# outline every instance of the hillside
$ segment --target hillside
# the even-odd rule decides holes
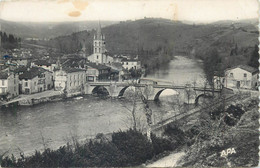
[[[88,21],[68,22],[15,22],[3,20],[0,19],[0,22],[2,30],[10,34],[14,34],[20,37],[25,38],[48,38],[46,39],[53,38],[59,36],[68,35],[74,33],[72,32],[76,32],[84,30],[91,30],[95,28],[98,23],[98,21]],[[105,26],[106,26],[117,23],[116,21],[102,21],[104,27]]]
[[[199,56],[204,54],[205,50],[210,47],[217,47],[221,54],[229,54],[236,44],[241,52],[238,54],[247,54],[247,52],[242,50],[246,48],[253,48],[258,42],[258,35],[256,22],[235,22],[227,21],[223,23],[222,22],[218,22],[210,24],[198,25],[185,24],[181,22],[176,22],[164,19],[142,19],[142,20],[122,22],[102,28],[102,30],[106,37],[106,42],[108,51],[114,53],[120,53],[128,51],[137,51],[137,49],[151,50],[155,50],[161,47],[166,49],[176,54],[185,53],[189,55],[191,51]],[[60,40],[64,46],[77,37],[80,41],[85,40],[87,48],[91,49],[91,47],[94,31],[81,31],[83,32],[76,33],[72,35],[60,37],[51,41],[56,42]],[[70,46],[65,48],[71,48]]]

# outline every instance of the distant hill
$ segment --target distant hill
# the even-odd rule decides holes
[[[66,35],[71,34],[74,32],[78,32],[84,30],[91,30],[97,27],[98,23],[98,21],[88,21],[68,22],[19,22],[15,22],[3,20],[0,19],[0,21],[1,27],[3,31],[9,34],[14,34],[17,36],[24,38],[41,38],[39,39],[45,38],[49,39],[54,37]],[[102,21],[102,26],[106,26],[117,23],[116,21]]]
[[[104,27],[102,30],[106,37],[106,44],[108,51],[115,54],[118,53],[123,53],[129,51],[137,51],[141,49],[146,50],[152,50],[154,51],[162,48],[167,51],[174,54],[192,55],[203,58],[208,48],[216,47],[221,55],[228,56],[232,50],[237,46],[238,50],[237,55],[242,55],[249,56],[252,47],[253,50],[255,44],[258,44],[258,39],[257,20],[243,21],[239,22],[229,21],[216,22],[211,24],[186,24],[165,19],[149,19],[122,22]],[[92,52],[92,42],[95,31],[83,31],[71,35],[59,37],[51,40],[50,44],[58,46],[58,44],[67,50],[66,52],[74,52],[81,47],[79,47],[79,42],[85,40],[85,44],[89,54]]]

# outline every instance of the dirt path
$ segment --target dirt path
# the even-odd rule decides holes
[[[180,160],[181,157],[184,156],[185,153],[183,152],[177,152],[179,153],[174,153],[159,160],[154,162],[154,163],[149,164],[145,167],[173,167],[177,166],[177,161]]]

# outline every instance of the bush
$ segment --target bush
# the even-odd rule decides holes
[[[175,149],[175,144],[170,141],[171,140],[159,138],[152,134],[151,136],[152,142],[154,153],[156,155],[157,155],[166,151],[171,151]]]
[[[127,166],[133,165],[131,166],[138,165],[145,162],[147,160],[152,158],[153,156],[153,150],[152,143],[148,140],[146,136],[145,136],[141,133],[137,131],[131,129],[123,133],[122,131],[113,134],[112,137],[112,143],[116,145],[116,147],[126,155],[129,163]]]
[[[20,158],[16,159],[13,155],[10,157],[8,156],[2,159],[1,166],[6,167],[76,167],[116,167],[135,166],[140,165],[148,160],[152,159],[155,155],[159,154],[165,151],[173,150],[177,145],[174,141],[159,138],[152,134],[152,142],[149,141],[146,136],[139,132],[130,129],[130,130],[124,132],[120,131],[112,134],[112,140],[110,141],[104,137],[104,135],[100,134],[96,137],[98,138],[81,145],[79,144],[74,147],[68,143],[67,145],[63,146],[56,150],[46,149],[42,152],[37,151],[31,156],[25,157],[21,154]]]

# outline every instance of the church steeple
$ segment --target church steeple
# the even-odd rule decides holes
[[[101,26],[99,21],[98,25],[97,30],[94,36],[93,45],[93,53],[95,58],[95,62],[101,63],[105,63],[105,51],[106,53],[105,44],[105,37],[102,33],[101,30]]]
[[[99,40],[104,40],[104,35],[102,34],[100,21],[99,20],[97,30],[95,36],[94,34],[94,39]]]

